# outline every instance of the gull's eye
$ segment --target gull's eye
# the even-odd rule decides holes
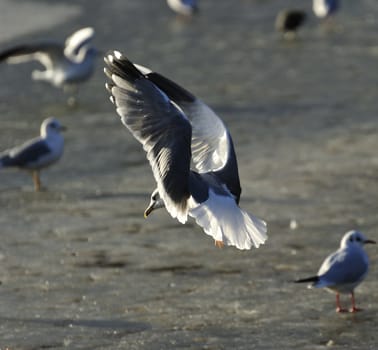
[[[358,237],[357,236],[356,241],[360,242],[362,240],[360,239],[362,238]]]

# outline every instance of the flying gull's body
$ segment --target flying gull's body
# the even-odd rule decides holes
[[[231,245],[241,249],[249,249],[253,246],[257,247],[267,239],[265,222],[241,210],[238,205],[241,192],[236,158],[231,137],[223,123],[209,107],[186,90],[161,75],[141,66],[135,65],[117,51],[104,58],[108,66],[105,71],[111,82],[106,85],[111,95],[111,100],[115,105],[123,123],[143,146],[153,171],[157,186],[151,197],[151,202],[145,213],[145,217],[153,210],[165,206],[170,215],[184,224],[189,216],[193,217],[206,233],[214,238],[217,246]],[[192,161],[195,169],[189,169]]]
[[[65,128],[54,118],[48,118],[43,121],[40,130],[40,136],[28,141],[21,145],[5,151],[0,154],[0,168],[5,167],[15,167],[26,170],[31,171],[32,173],[35,188],[36,192],[40,190],[41,186],[39,174],[40,170],[51,165],[59,160],[63,153],[64,141],[61,131]]]
[[[296,283],[313,282],[308,287],[325,288],[336,293],[337,312],[347,311],[340,306],[339,294],[350,294],[352,303],[351,313],[359,310],[355,307],[354,290],[363,280],[367,275],[369,264],[367,254],[363,248],[363,244],[374,243],[376,242],[365,238],[363,234],[357,231],[348,231],[343,237],[340,244],[340,248],[325,259],[316,276],[297,280]]]

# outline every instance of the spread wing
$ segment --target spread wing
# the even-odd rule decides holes
[[[25,45],[20,45],[12,47],[0,52],[0,62],[5,61],[12,64],[16,64],[34,60],[38,61],[42,64],[47,68],[52,68],[54,61],[60,60],[64,58],[63,50],[63,46],[59,43],[55,42],[44,42],[40,43]]]
[[[215,114],[213,110],[204,103],[189,92],[174,82],[156,72],[152,72],[147,75],[148,79],[158,86],[161,90],[165,92],[170,99],[180,106],[192,124],[192,155],[194,164],[197,170],[201,173],[220,170],[224,167],[227,162],[229,153],[229,136],[226,128],[220,118]]]
[[[158,73],[150,71],[143,66],[145,76],[166,93],[168,97],[178,105],[183,111],[190,121],[192,128],[192,136],[191,147],[193,164],[199,173],[215,172],[220,179],[225,183],[238,202],[240,197],[241,191],[237,162],[232,139],[227,129],[221,120],[210,107],[181,86]]]
[[[111,81],[107,84],[107,88],[111,95],[111,100],[115,105],[124,125],[128,128],[136,139],[142,144],[153,171],[154,177],[157,183],[159,194],[163,199],[169,213],[183,223],[187,220],[188,211],[189,185],[190,164],[191,154],[190,146],[191,142],[191,125],[184,115],[155,84],[150,81],[125,57],[118,52],[108,54],[105,60],[107,67],[105,72]]]

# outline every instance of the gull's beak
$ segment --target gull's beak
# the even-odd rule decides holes
[[[151,196],[149,205],[148,206],[144,212],[144,218],[147,218],[151,213],[153,211],[156,209],[162,208],[164,207],[164,203],[162,199],[160,198],[159,194],[156,189]]]
[[[376,244],[376,241],[368,239],[366,240],[364,240],[364,244]]]
[[[154,209],[154,202],[152,202],[146,209],[144,212],[144,218],[147,218],[151,213]]]

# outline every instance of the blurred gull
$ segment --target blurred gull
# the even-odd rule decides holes
[[[12,47],[4,51],[0,52],[0,62],[6,60],[7,62],[16,64],[34,60],[38,61],[45,67],[45,71],[35,70],[32,73],[32,79],[46,81],[57,87],[62,87],[73,84],[77,84],[90,78],[94,70],[95,59],[97,55],[97,51],[91,44],[94,34],[94,29],[90,27],[86,27],[75,32],[66,39],[65,43],[50,41],[39,42],[34,44],[31,43]]]
[[[33,180],[36,191],[40,191],[41,187],[39,172],[42,169],[49,166],[59,160],[63,153],[64,141],[61,131],[65,130],[65,129],[56,118],[48,118],[43,121],[40,130],[40,137],[38,137],[28,141],[21,145],[0,153],[0,168],[5,167],[16,167],[27,170],[32,171]]]
[[[335,14],[339,7],[339,1],[337,0],[313,0],[313,10],[316,16],[320,18],[327,18]]]
[[[191,16],[197,12],[198,10],[198,1],[196,0],[167,0],[167,3],[170,8],[175,12],[180,15],[187,16]]]
[[[276,30],[277,30],[283,33],[285,38],[289,38],[295,36],[296,32],[305,21],[306,17],[306,13],[302,10],[298,10],[292,9],[294,10],[283,10],[279,12],[276,18],[275,24]]]
[[[339,294],[350,294],[352,304],[351,313],[360,310],[356,308],[354,294],[354,290],[363,280],[367,275],[369,264],[367,255],[363,248],[363,244],[374,244],[376,242],[365,238],[363,234],[357,231],[348,231],[343,237],[340,244],[340,248],[325,259],[316,276],[297,280],[295,283],[312,282],[309,288],[313,287],[320,288],[325,288],[336,293],[336,300],[337,312],[342,312],[347,311],[340,306]]]
[[[119,52],[115,51],[104,58],[108,66],[104,71],[111,81],[106,85],[123,123],[143,146],[153,171],[158,186],[151,196],[151,202],[145,213],[146,217],[155,209],[165,207],[172,217],[185,224],[188,215],[194,218],[207,234],[213,237],[217,246],[231,245],[241,249],[249,249],[253,246],[257,247],[267,239],[265,222],[241,210],[238,205],[241,192],[237,163],[231,136],[223,123],[209,107],[186,90],[164,77],[141,66],[135,65]],[[190,170],[191,161],[196,170]]]

